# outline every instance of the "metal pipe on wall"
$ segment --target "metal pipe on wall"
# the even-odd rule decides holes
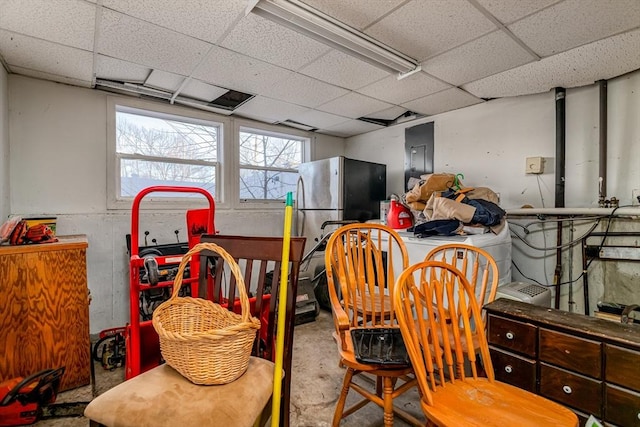
[[[556,119],[556,154],[555,177],[555,208],[561,208],[565,206],[565,165],[566,143],[566,110],[565,106],[566,90],[559,87],[555,89]]]
[[[598,80],[599,90],[599,203],[600,207],[604,207],[607,194],[607,128],[608,124],[607,119],[607,80]]]
[[[565,204],[565,177],[566,129],[565,124],[566,120],[565,113],[566,111],[565,106],[566,90],[559,87],[555,89],[556,117],[556,165],[555,169],[556,173],[555,178],[556,185],[555,198],[555,208],[564,208]],[[560,300],[560,286],[562,274],[562,229],[563,225],[560,221],[557,227],[557,236],[556,267],[554,271],[555,301],[555,308],[559,310]]]

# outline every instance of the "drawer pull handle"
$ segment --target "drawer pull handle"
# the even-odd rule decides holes
[[[571,394],[572,392],[572,388],[570,386],[566,385],[564,386],[563,387],[563,391],[567,394]]]
[[[510,340],[513,340],[515,338],[515,334],[512,332],[507,332],[506,334],[506,338]]]
[[[504,370],[508,373],[512,373],[513,369],[511,365],[506,365],[508,366],[505,366]]]

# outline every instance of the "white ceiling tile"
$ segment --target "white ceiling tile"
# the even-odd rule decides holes
[[[47,80],[61,83],[69,85],[91,88],[93,84],[91,80],[85,80],[62,76],[57,75],[39,71],[35,71],[30,69],[23,68],[16,66],[11,66],[11,72],[14,73],[31,77],[43,80]]]
[[[407,109],[402,107],[396,106],[392,106],[394,107],[389,108],[369,114],[365,117],[387,120],[394,120],[399,117],[407,111]]]
[[[280,25],[276,24],[252,13],[248,13],[219,45],[237,52],[295,71],[314,60],[329,50],[327,46]]]
[[[513,24],[508,27],[513,33],[540,56],[545,57],[607,37],[640,26],[640,1],[636,0],[566,0]]]
[[[343,96],[335,99],[318,107],[317,109],[334,114],[355,119],[356,118],[362,117],[374,112],[383,110],[392,106],[391,104],[353,92],[351,92]]]
[[[347,90],[340,88],[300,74],[294,73],[287,78],[276,83],[262,88],[262,94],[269,97],[312,108],[314,108],[331,100],[347,94]]]
[[[256,96],[233,111],[238,114],[252,118],[258,118],[265,121],[274,122],[284,121],[291,118],[292,116],[300,114],[308,110],[307,108],[281,101],[260,96]]]
[[[494,24],[466,0],[413,0],[373,25],[365,31],[365,33],[395,49],[419,61],[423,61],[429,57],[471,40],[496,29]]]
[[[403,104],[403,106],[414,112],[426,115],[433,115],[448,111],[465,107],[483,102],[483,101],[464,91],[454,87],[435,94],[429,95],[425,97]]]
[[[97,55],[96,60],[96,77],[104,79],[126,82],[139,83],[143,83],[147,78],[152,70],[149,68],[128,62],[108,57],[101,55]]]
[[[545,92],[555,87],[572,88],[592,84],[598,80],[612,78],[640,68],[640,55],[630,55],[629,52],[640,52],[640,29],[596,42],[508,71],[464,85],[463,88],[478,97],[492,97],[515,96]]]
[[[351,120],[330,127],[318,130],[318,132],[341,137],[347,137],[365,133],[381,129],[383,128],[383,126],[359,120]]]
[[[430,74],[448,82],[454,85],[458,85],[475,80],[510,69],[536,59],[511,38],[502,31],[496,31],[430,59],[422,63],[423,70]],[[469,66],[471,62],[473,66]]]
[[[362,0],[302,0],[302,2],[356,29],[361,30],[392,10],[406,0],[379,0],[367,2],[366,7],[362,7],[363,5]]]
[[[207,57],[198,67],[192,76],[203,81],[223,87],[253,94],[261,92],[264,87],[270,86],[293,75],[293,72],[259,60],[217,46],[213,46]]]
[[[302,68],[299,72],[334,85],[350,89],[357,89],[379,80],[389,75],[389,73],[359,59],[336,50],[332,51],[316,60],[310,64]]]
[[[0,28],[81,49],[91,51],[93,48],[96,6],[79,0],[36,1],[16,0],[3,0],[0,4]]]
[[[172,0],[103,0],[103,6],[143,20],[208,42],[217,43],[234,22],[243,15],[247,4],[246,0],[217,0],[213,1],[195,0],[190,0],[186,8],[184,2]]]
[[[150,68],[157,69],[184,75],[189,75],[206,54],[211,45],[204,42],[146,22],[106,9],[102,15],[99,37],[96,48],[98,53],[139,64],[144,64]]]
[[[291,116],[290,119],[300,123],[308,125],[317,128],[326,128],[351,120],[348,118],[332,114],[317,110],[307,110],[305,112]]]
[[[11,67],[13,66],[84,81],[92,81],[93,71],[93,55],[87,51],[13,33],[8,31],[0,30],[0,43],[2,56],[7,64]]]
[[[396,76],[391,76],[360,89],[356,92],[394,104],[398,104],[430,94],[441,91],[451,86],[428,75],[423,72],[419,72],[398,80]]]
[[[508,24],[540,10],[550,5],[563,0],[528,0],[524,1],[502,0],[475,0],[503,24]]]
[[[174,92],[178,89],[185,79],[186,77],[166,72],[159,70],[153,70],[143,85],[154,88],[165,90],[170,92]]]
[[[203,82],[192,78],[181,91],[179,95],[187,96],[192,98],[210,102],[214,100],[228,92],[228,89],[222,88],[212,85]]]

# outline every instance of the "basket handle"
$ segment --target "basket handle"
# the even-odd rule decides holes
[[[219,255],[229,265],[230,269],[236,280],[236,287],[238,290],[241,307],[241,316],[243,322],[248,322],[251,317],[249,299],[246,291],[244,279],[240,268],[234,258],[228,252],[218,245],[214,243],[198,243],[184,255],[179,266],[178,271],[174,280],[172,295],[169,300],[177,298],[182,284],[184,272],[193,255],[197,254],[203,250],[209,250]]]

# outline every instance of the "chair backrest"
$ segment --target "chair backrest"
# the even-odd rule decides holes
[[[439,246],[433,249],[426,255],[425,260],[431,260],[444,262],[455,267],[463,273],[473,288],[477,299],[478,304],[481,308],[487,303],[492,302],[495,298],[497,292],[499,277],[499,273],[497,265],[493,257],[484,249],[468,245],[452,243]]]
[[[344,335],[349,327],[362,326],[390,326],[397,325],[392,302],[395,279],[409,264],[407,250],[399,234],[389,227],[379,224],[357,223],[343,226],[334,232],[328,242],[325,252],[326,273],[330,297],[337,331],[343,341],[343,350],[345,347]]]
[[[199,241],[217,244],[228,252],[240,266],[250,299],[251,314],[261,320],[261,327],[254,342],[253,355],[274,361],[275,357],[276,318],[282,260],[283,237],[234,236],[226,235],[202,235]],[[281,416],[284,425],[288,425],[290,388],[292,372],[292,355],[296,297],[300,267],[306,239],[302,237],[291,237],[289,256],[290,263],[286,307],[283,365],[285,373],[283,379],[284,383]],[[236,312],[240,312],[235,278],[229,271],[223,260],[210,251],[202,251],[199,269],[199,294]]]
[[[409,354],[424,401],[429,405],[433,405],[432,393],[437,393],[438,387],[446,387],[447,382],[454,382],[469,376],[475,378],[479,376],[476,366],[476,350],[473,346],[471,323],[482,324],[481,312],[472,287],[462,272],[449,264],[438,261],[423,261],[408,268],[399,277],[396,284],[394,301],[399,324],[405,345]],[[483,328],[477,328],[476,333],[485,374],[489,381],[495,381],[485,333]],[[460,323],[447,321],[454,318],[460,318]],[[437,345],[432,345],[439,342],[439,335],[445,338]],[[465,370],[465,366],[470,366],[470,374]]]

